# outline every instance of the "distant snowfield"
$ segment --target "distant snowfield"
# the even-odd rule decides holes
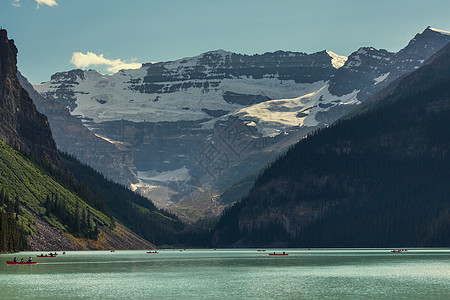
[[[328,111],[332,106],[339,105],[358,104],[357,95],[358,89],[349,94],[340,97],[329,94],[328,85],[318,81],[317,85],[323,85],[314,92],[299,97],[288,99],[283,99],[268,101],[248,107],[242,109],[234,114],[244,120],[250,120],[254,122],[254,126],[265,136],[273,137],[284,132],[290,127],[297,127],[304,126],[313,127],[319,124],[315,117],[319,111]]]
[[[156,94],[145,94],[130,89],[130,80],[138,80],[142,82],[148,71],[145,67],[135,70],[124,70],[112,75],[104,75],[92,70],[85,72],[85,80],[78,78],[78,84],[74,85],[73,90],[76,95],[76,107],[71,113],[91,120],[97,123],[108,121],[123,120],[138,122],[167,122],[205,120],[203,129],[211,129],[218,118],[213,118],[202,109],[227,111],[229,113],[219,119],[223,119],[231,115],[250,121],[249,125],[254,125],[263,136],[275,136],[285,131],[288,127],[297,126],[315,126],[319,123],[315,118],[315,113],[330,109],[318,106],[319,103],[337,105],[331,101],[339,101],[340,105],[357,103],[356,92],[342,97],[333,96],[328,91],[327,82],[321,81],[313,83],[297,83],[293,80],[280,80],[275,76],[269,76],[259,79],[244,76],[239,78],[219,80],[219,86],[206,90],[194,87],[169,93]],[[272,100],[250,106],[245,106],[224,101],[224,94],[229,92],[244,95],[259,95],[267,97]],[[34,85],[38,92],[55,91],[57,87],[52,87],[51,81],[40,85]],[[166,86],[175,85],[184,81],[172,82],[157,83]],[[202,84],[208,80],[193,80],[189,82]],[[307,116],[298,116],[299,111],[301,115],[310,114]]]

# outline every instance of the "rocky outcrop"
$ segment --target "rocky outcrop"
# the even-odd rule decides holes
[[[17,71],[17,49],[14,44],[14,41],[8,39],[6,30],[2,29],[0,31],[0,139],[24,151],[30,152],[34,155],[44,159],[56,165],[60,165],[60,161],[57,152],[56,147],[47,119],[43,114],[39,113],[25,89],[23,89],[16,75]]]

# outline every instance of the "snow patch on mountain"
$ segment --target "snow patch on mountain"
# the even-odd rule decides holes
[[[450,32],[448,31],[443,30],[435,28],[429,27],[427,28],[433,31],[446,35],[450,35]]]
[[[333,67],[337,69],[343,66],[348,59],[348,57],[346,56],[341,56],[331,51],[328,50],[326,51],[329,56],[332,57],[332,63]]]
[[[186,168],[186,166],[182,166],[184,167],[174,170],[161,172],[154,171],[156,170],[144,171],[138,171],[138,177],[143,181],[149,182],[154,182],[183,181],[187,181],[192,178],[191,177],[189,173],[189,169]]]
[[[233,113],[245,107],[239,104],[226,102],[224,98],[224,93],[232,93],[244,95],[258,95],[273,99],[291,98],[313,92],[323,85],[323,81],[314,83],[297,83],[293,80],[280,80],[275,76],[268,76],[260,79],[244,76],[240,78],[218,80],[218,86],[207,90],[193,87],[166,93],[143,93],[130,89],[130,82],[142,80],[147,74],[146,67],[134,70],[124,70],[112,75],[103,75],[95,71],[84,71],[84,78],[77,78],[71,89],[76,96],[76,104],[70,113],[97,123],[108,121],[125,120],[136,122],[188,121],[213,119],[203,109],[220,110]],[[59,86],[50,81],[34,87],[42,94],[56,92]],[[183,81],[160,82],[167,87],[183,83]],[[191,82],[202,84],[206,81],[198,80],[192,80]]]
[[[375,81],[374,85],[376,85],[383,81],[389,76],[390,72],[386,72],[388,73],[383,74],[378,77],[374,78],[374,82]]]
[[[264,136],[269,137],[274,137],[287,131],[291,128],[304,126],[309,127],[317,126],[320,122],[316,118],[317,112],[325,112],[337,105],[355,105],[359,104],[357,97],[358,89],[349,94],[339,97],[331,94],[328,90],[328,83],[322,83],[322,86],[315,91],[295,98],[287,99],[283,99],[268,101],[244,108],[235,113],[234,115],[256,127],[259,132]]]

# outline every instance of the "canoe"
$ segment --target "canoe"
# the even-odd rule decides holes
[[[265,252],[267,250],[257,250],[257,252]]]
[[[56,255],[39,255],[36,257],[56,257]]]
[[[406,252],[409,250],[391,250],[391,253],[399,253]]]
[[[285,253],[284,254],[282,253],[269,253],[269,255],[274,256],[286,256],[289,254]]]
[[[12,265],[26,265],[24,264],[28,265],[35,264],[38,262],[22,262],[24,263],[18,262],[8,261],[5,263]]]
[[[153,251],[149,251],[145,253],[160,253],[156,251],[151,252]]]

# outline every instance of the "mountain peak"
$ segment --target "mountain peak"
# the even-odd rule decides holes
[[[233,52],[228,51],[221,49],[216,49],[218,50],[209,51],[203,54],[214,54],[223,56],[233,54]]]

